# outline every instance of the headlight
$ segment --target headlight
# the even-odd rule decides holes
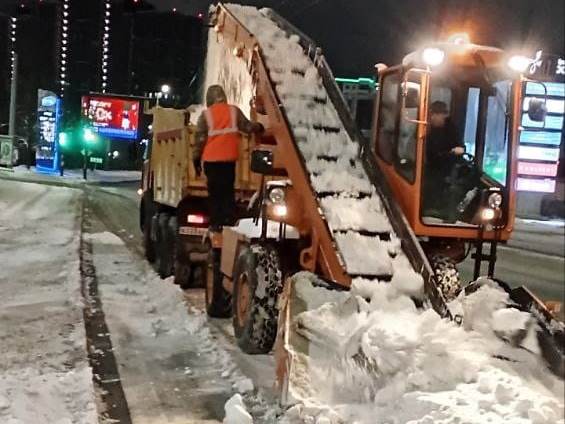
[[[483,221],[488,221],[492,220],[495,216],[495,210],[491,208],[484,208],[481,213],[481,217]]]
[[[271,202],[275,204],[279,204],[284,202],[285,200],[285,193],[284,189],[280,188],[273,188],[273,189],[269,191],[268,197]]]
[[[278,217],[285,217],[287,214],[287,206],[283,204],[275,204],[273,207],[273,214]]]
[[[522,73],[526,71],[527,67],[531,64],[532,60],[524,56],[518,55],[511,57],[508,62],[508,66],[514,71]]]
[[[444,51],[440,49],[436,48],[429,47],[424,49],[422,53],[422,58],[425,63],[430,66],[436,66],[442,63],[444,59],[445,55]]]
[[[501,194],[496,192],[491,194],[490,194],[488,198],[488,204],[490,208],[497,209],[501,206],[503,198]]]

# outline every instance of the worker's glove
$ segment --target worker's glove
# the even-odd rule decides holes
[[[193,164],[196,174],[197,177],[200,177],[202,173],[202,167],[201,160],[199,159],[194,159],[193,162]]]

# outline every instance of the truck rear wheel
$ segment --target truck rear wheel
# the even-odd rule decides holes
[[[157,272],[162,279],[167,278],[173,274],[173,248],[174,240],[171,240],[171,234],[169,222],[171,217],[168,213],[162,213],[158,216],[157,240],[156,247],[157,249],[155,267]]]
[[[223,276],[220,269],[221,257],[221,249],[210,249],[208,260],[206,267],[206,275],[205,298],[207,314],[211,317],[218,318],[229,318],[231,314],[231,296],[225,289],[223,286]]]
[[[235,267],[233,302],[233,324],[235,337],[240,348],[246,353],[253,354],[268,353],[272,348],[276,338],[278,315],[278,297],[282,291],[283,285],[283,275],[278,253],[272,246],[252,245],[240,254]]]
[[[155,208],[152,200],[148,196],[144,196],[142,200],[140,209],[142,225],[144,251],[146,259],[151,263],[155,262],[156,258],[155,244],[151,237],[152,231],[152,226],[153,216],[155,213]]]
[[[445,255],[438,254],[431,256],[430,261],[436,277],[438,285],[438,287],[447,301],[451,301],[457,296],[461,289],[461,283],[460,276],[455,263],[451,258]]]

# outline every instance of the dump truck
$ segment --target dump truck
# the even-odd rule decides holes
[[[241,79],[228,76],[232,61],[249,73],[251,115],[265,126],[266,132],[245,155],[250,174],[255,176],[256,195],[249,197],[248,214],[235,225],[205,236],[209,249],[204,274],[207,311],[212,317],[232,316],[235,338],[244,353],[269,353],[277,340],[277,379],[283,393],[292,364],[292,316],[301,310],[295,307],[290,276],[299,271],[315,273],[329,290],[348,290],[354,280],[379,283],[402,279],[406,285],[424,282],[424,304],[446,319],[457,319],[448,307],[448,297],[452,295],[452,285],[439,283],[460,257],[460,242],[475,246],[478,265],[487,258],[492,277],[497,243],[507,239],[512,230],[516,149],[518,102],[523,76],[515,72],[503,88],[497,87],[498,77],[491,79],[492,63],[498,68],[505,57],[501,50],[469,44],[463,48],[464,67],[469,69],[469,90],[478,84],[478,108],[474,150],[479,162],[467,156],[453,166],[458,172],[451,180],[456,187],[447,186],[462,199],[456,203],[458,216],[444,220],[435,216],[425,223],[420,193],[425,165],[424,145],[426,140],[427,110],[433,95],[433,66],[421,62],[423,51],[408,56],[403,65],[382,70],[373,138],[366,140],[357,129],[321,50],[314,42],[273,11],[242,6],[218,4],[211,13],[208,52],[215,52],[218,69],[208,65],[207,83],[223,83],[229,96]],[[563,326],[539,300],[525,288],[512,289],[500,282],[513,301],[526,311],[535,310],[541,325],[539,335],[547,348],[543,354],[556,372],[563,372]],[[497,116],[496,125],[503,125],[504,178],[492,177],[482,153],[485,149],[485,105],[504,103],[503,114]],[[455,185],[467,175],[477,185]],[[481,252],[484,242],[494,245],[488,256]],[[441,255],[445,268],[434,266],[433,259]],[[509,84],[511,89],[501,101],[499,92]],[[532,103],[532,111],[543,108],[543,100]],[[379,149],[386,141],[389,156],[384,157]],[[449,64],[451,55],[442,50],[442,60]],[[453,94],[454,115],[461,112]],[[393,88],[387,84],[391,74],[397,80]],[[153,214],[154,228],[163,228]],[[247,96],[231,96],[236,103]],[[438,51],[449,46],[433,45]],[[179,223],[183,219],[176,208]]]
[[[194,168],[192,155],[196,128],[190,121],[191,110],[180,110],[156,106],[147,112],[153,116],[152,137],[147,147],[143,164],[139,223],[143,235],[145,255],[148,261],[154,264],[155,269],[162,278],[174,275],[175,283],[185,288],[201,284],[209,254],[210,246],[202,241],[208,232],[208,200],[205,177],[197,174]],[[239,218],[249,214],[247,207],[249,200],[259,187],[260,177],[250,171],[249,163],[253,139],[245,136],[240,146],[240,155],[236,172],[236,199]]]

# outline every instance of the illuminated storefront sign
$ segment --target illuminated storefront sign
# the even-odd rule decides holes
[[[545,193],[551,193],[555,192],[556,183],[554,179],[534,179],[519,177],[517,180],[517,190],[520,191],[538,192]]]
[[[536,162],[525,162],[519,161],[518,166],[518,173],[521,175],[537,176],[550,177],[555,177],[557,173],[558,164],[552,164]]]
[[[537,160],[546,161],[557,162],[559,158],[559,148],[551,148],[521,145],[519,148],[519,153],[518,155],[519,159],[530,160]]]
[[[518,179],[517,190],[550,193],[554,192],[556,185],[555,178],[558,172],[558,165],[561,144],[563,139],[563,129],[565,110],[565,75],[562,68],[565,64],[564,60],[555,56],[547,56],[538,50],[529,70],[532,80],[525,83],[520,133],[519,138],[520,145],[518,156],[520,160],[518,164]],[[530,100],[534,98],[541,99],[546,103],[547,114],[543,122],[532,121],[527,114]]]
[[[538,144],[555,146],[559,147],[561,143],[562,133],[555,131],[551,132],[547,131],[533,131],[523,130],[520,134],[520,143]]]
[[[82,111],[83,117],[86,121],[88,126],[101,135],[118,138],[131,139],[137,138],[140,106],[139,101],[103,96],[86,96],[82,98]]]
[[[58,168],[58,130],[60,115],[60,99],[52,92],[40,89],[38,92],[38,141],[36,151],[36,169],[40,171],[56,171]]]

